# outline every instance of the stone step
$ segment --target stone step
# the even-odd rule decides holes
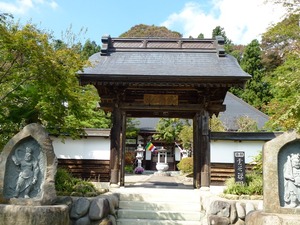
[[[146,192],[142,191],[131,192],[133,191],[120,192],[120,201],[139,201],[158,202],[162,201],[167,202],[194,202],[196,203],[200,201],[200,194],[199,190],[186,190],[182,189],[177,190],[163,189],[146,189],[148,190]]]
[[[142,210],[154,210],[173,211],[186,211],[186,210],[198,212],[201,210],[201,206],[200,201],[196,202],[181,202],[180,204],[172,202],[161,202],[163,201],[158,202],[154,202],[136,201],[120,201],[119,204],[119,208],[123,209]]]
[[[202,224],[201,222],[197,221],[188,221],[176,220],[178,221],[170,220],[157,220],[139,219],[118,219],[117,222],[118,225],[197,225]]]
[[[200,190],[190,189],[170,189],[156,188],[152,189],[146,188],[121,188],[117,190],[119,197],[119,208],[117,211],[117,224],[120,225],[144,224],[153,225],[159,224],[163,225],[167,224],[171,225],[199,225],[205,216],[201,211],[200,194]]]
[[[182,211],[169,211],[149,210],[138,210],[124,209],[120,209],[117,211],[117,215],[119,219],[138,219],[159,220],[166,220],[179,221],[177,220],[184,221],[198,221],[198,222],[203,218],[204,214],[200,212]]]

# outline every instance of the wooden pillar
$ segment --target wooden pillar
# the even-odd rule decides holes
[[[209,113],[205,110],[197,113],[196,114],[193,120],[193,137],[194,141],[193,146],[193,153],[194,173],[194,188],[206,187],[210,187],[210,150],[209,127]]]
[[[200,188],[201,180],[201,168],[200,164],[201,160],[200,143],[200,137],[199,139],[200,134],[199,130],[201,129],[199,127],[200,113],[196,113],[193,120],[193,186],[198,189]]]
[[[123,111],[122,114],[122,125],[121,140],[121,144],[120,159],[121,163],[120,178],[120,186],[124,186],[125,184],[125,158],[126,140],[126,120],[127,120],[126,116],[126,112]]]
[[[111,175],[110,180],[110,184],[118,184],[119,180],[120,166],[120,141],[122,118],[120,107],[116,106],[115,107],[112,114],[112,119],[113,123],[111,131],[111,136],[110,163]]]
[[[200,121],[201,125],[200,126],[200,142],[201,162],[201,187],[210,187],[210,143],[209,124],[209,119],[210,119],[208,111],[204,110],[202,113]]]

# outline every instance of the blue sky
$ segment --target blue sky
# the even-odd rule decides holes
[[[166,26],[169,30],[177,31],[185,37],[191,36],[196,37],[202,32],[207,39],[211,37],[212,30],[217,26],[223,27],[228,38],[232,40],[234,44],[248,44],[254,39],[260,40],[260,36],[271,24],[281,21],[284,10],[278,6],[264,4],[264,0],[0,0],[0,12],[8,12],[14,15],[15,20],[20,20],[21,25],[29,21],[40,28],[53,33],[56,38],[65,39],[61,32],[65,33],[71,27],[72,32],[77,35],[78,33],[78,39],[84,42],[87,38],[100,44],[101,36],[108,34],[113,37],[117,37],[128,30],[135,25],[142,24],[161,26]],[[80,33],[81,28],[86,31]]]

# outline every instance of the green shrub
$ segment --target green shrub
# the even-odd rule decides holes
[[[58,168],[57,171],[55,178],[55,187],[56,191],[61,192],[72,192],[72,189],[74,185],[74,181],[72,176],[66,169]]]
[[[98,194],[96,189],[94,185],[91,183],[82,179],[73,177],[67,170],[62,168],[58,168],[57,171],[55,179],[55,188],[59,196],[60,195],[76,195],[83,196],[89,193],[94,193],[94,196]]]
[[[225,182],[226,188],[224,191],[225,194],[245,195],[262,195],[263,193],[263,182],[262,175],[259,173],[251,172],[253,173],[246,174],[246,180],[245,184],[240,183],[236,183],[234,178],[231,178],[229,179]]]
[[[181,160],[177,165],[177,167],[181,172],[186,173],[192,173],[193,171],[193,158],[191,157],[187,157],[182,159]]]
[[[124,167],[126,173],[133,173],[133,169],[134,171],[133,166],[134,165],[125,165],[125,169]]]
[[[255,172],[260,173],[262,174],[263,166],[262,154],[262,150],[260,150],[260,151],[257,155],[253,157],[253,162],[252,162],[254,165],[253,169]]]

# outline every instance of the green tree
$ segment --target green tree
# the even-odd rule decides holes
[[[289,14],[295,14],[299,13],[300,9],[300,0],[267,0],[267,2],[270,2],[275,4],[279,4],[286,8]]]
[[[264,54],[263,62],[268,72],[268,78],[272,87],[271,91],[274,96],[268,105],[268,113],[271,117],[270,123],[274,129],[286,130],[293,129],[300,130],[300,116],[299,112],[300,106],[298,94],[299,92],[299,68],[300,62],[299,58],[300,50],[300,35],[299,37],[300,30],[299,23],[300,15],[290,13],[282,21],[269,28],[262,36],[262,47]]]
[[[160,119],[157,125],[156,130],[158,133],[153,135],[153,138],[157,140],[163,140],[167,142],[167,143],[171,143],[175,141],[183,127],[184,124],[182,120],[178,118],[160,118]]]
[[[129,138],[134,138],[138,136],[139,129],[137,128],[140,123],[137,119],[133,118],[127,118],[126,129],[126,137]]]
[[[238,129],[236,130],[239,132],[257,132],[258,130],[257,121],[256,121],[248,116],[242,116],[238,118],[237,118],[235,122],[237,126]]]
[[[262,35],[262,39],[261,46],[263,53],[262,57],[263,63],[268,72],[272,72],[285,61],[286,56],[292,52],[300,52],[300,38],[299,34],[300,30],[299,24],[300,16],[299,14],[290,14],[280,22],[271,27]]]
[[[227,37],[226,33],[223,27],[219,26],[218,26],[214,28],[212,32],[212,38],[215,38],[217,36],[222,36],[224,39],[224,46],[226,53],[230,53],[232,50],[232,45],[233,45],[231,40]]]
[[[48,34],[41,31],[34,26],[29,24],[22,27],[12,22],[4,21],[0,26],[0,132],[0,146],[6,143],[8,139],[27,123],[38,122],[45,126],[51,133],[56,134],[67,133],[74,137],[83,133],[83,128],[90,127],[99,127],[108,128],[110,125],[109,115],[106,115],[103,111],[96,107],[99,100],[97,92],[93,86],[89,86],[80,87],[77,76],[77,72],[83,69],[86,62],[81,59],[80,56],[74,48],[62,45],[57,49]]]
[[[66,43],[59,39],[57,39],[53,41],[53,46],[55,50],[57,50],[64,49],[68,47]]]
[[[292,54],[287,55],[284,63],[280,66],[276,68],[272,75],[273,77],[272,82],[273,86],[272,90],[274,97],[271,101],[268,108],[271,116],[271,124],[275,129],[286,130],[295,129],[300,132],[300,95],[299,97],[300,89],[300,61],[299,54],[295,53],[290,53]]]
[[[101,48],[99,45],[97,45],[95,41],[91,41],[88,39],[83,46],[82,49],[80,53],[83,59],[86,60],[95,53],[100,52]]]
[[[187,124],[185,125],[183,125],[182,129],[179,134],[178,137],[179,139],[182,143],[183,148],[189,150],[193,149],[192,148],[193,142],[193,127],[191,125]]]
[[[220,119],[220,118],[215,116],[214,114],[210,120],[210,130],[213,132],[222,132],[226,131],[226,129],[223,123]]]
[[[253,76],[252,78],[246,82],[245,89],[231,89],[231,93],[232,92],[239,97],[240,97],[249,104],[260,110],[263,110],[272,97],[270,90],[270,85],[264,77],[264,68],[262,62],[261,56],[262,52],[258,40],[253,40],[250,44],[246,46],[243,56],[240,63],[242,69],[246,72]]]
[[[204,34],[202,33],[200,33],[197,38],[200,39],[204,39]]]
[[[243,60],[243,56],[245,49],[246,46],[242,45],[232,45],[232,52],[231,50],[230,55],[234,56],[237,60],[240,65],[242,58]]]
[[[143,24],[139,24],[131,28],[126,32],[120,35],[120,37],[154,37],[173,38],[179,38],[183,36],[179,33],[175,31],[171,31],[169,30],[165,27],[154,26],[154,25],[151,26]]]

